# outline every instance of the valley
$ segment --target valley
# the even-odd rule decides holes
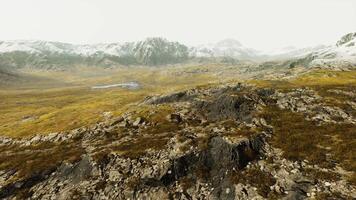
[[[86,53],[82,54],[83,46],[49,42],[9,42],[0,44],[0,62],[0,194],[0,199],[334,199],[354,199],[356,195],[356,159],[354,154],[356,137],[356,63],[354,51],[355,34],[348,34],[332,47],[321,47],[287,58],[270,56],[266,59],[235,41],[229,40],[192,49],[163,39],[150,39],[124,45],[112,44],[85,47]],[[23,52],[12,49],[20,46]]]
[[[104,113],[108,112],[112,115],[122,114],[130,107],[135,107],[135,102],[151,94],[171,92],[182,89],[214,81],[207,75],[202,75],[194,76],[188,75],[177,77],[169,76],[164,72],[158,70],[144,69],[127,69],[129,70],[107,71],[101,71],[102,76],[98,75],[92,76],[82,71],[69,75],[65,72],[43,72],[31,73],[31,75],[43,81],[12,86],[0,90],[0,96],[1,118],[2,122],[0,128],[1,135],[16,136],[24,136],[42,132],[46,134],[53,132],[68,130],[98,122],[104,119]],[[131,90],[123,88],[97,89],[92,89],[92,85],[99,85],[130,81],[135,80],[141,84],[142,88],[135,90]],[[43,79],[44,75],[47,79]]]
[[[59,198],[81,198],[87,195],[97,198],[169,198],[169,194],[174,198],[262,199],[327,198],[352,199],[355,194],[355,159],[353,154],[355,137],[355,116],[354,99],[356,83],[356,71],[340,71],[318,70],[308,72],[295,78],[284,80],[244,80],[242,84],[234,80],[216,81],[211,77],[185,77],[170,83],[171,78],[157,82],[167,86],[145,87],[144,79],[140,79],[144,89],[135,90],[113,89],[91,93],[89,89],[75,88],[27,95],[36,96],[35,102],[47,95],[49,103],[64,104],[54,121],[65,120],[65,112],[70,117],[66,123],[54,128],[63,127],[67,129],[48,134],[34,134],[29,132],[9,137],[2,137],[0,146],[2,150],[0,171],[4,171],[0,193],[2,198],[8,198],[14,195],[19,198],[48,198],[62,196]],[[71,128],[67,123],[86,116],[98,121],[87,121],[78,128]],[[117,111],[109,115],[97,118],[108,111]],[[52,127],[44,121],[39,127]],[[157,71],[153,71],[155,80],[158,81]],[[46,107],[46,99],[39,107]],[[77,111],[71,108],[76,105],[80,106]],[[17,169],[14,174],[6,169]],[[177,86],[173,90],[169,83]]]

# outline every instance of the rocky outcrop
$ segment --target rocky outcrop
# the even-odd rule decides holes
[[[209,139],[207,149],[201,150],[197,149],[181,156],[175,155],[170,155],[170,151],[161,151],[146,155],[135,159],[122,157],[114,153],[109,154],[96,161],[93,154],[87,153],[83,154],[79,162],[73,163],[63,163],[55,169],[48,171],[44,171],[38,175],[33,175],[29,178],[2,186],[0,192],[1,198],[12,198],[19,195],[26,195],[24,197],[28,197],[42,199],[70,199],[74,198],[95,199],[107,198],[112,199],[123,199],[132,198],[137,199],[150,197],[154,199],[161,197],[165,198],[172,195],[185,196],[188,198],[201,198],[205,195],[218,199],[225,198],[223,191],[230,187],[231,191],[229,199],[234,199],[234,190],[226,173],[232,168],[241,169],[263,152],[264,143],[261,136],[239,141],[232,143],[219,136],[216,136]],[[181,188],[186,186],[184,185],[187,178],[192,181],[189,190],[183,192]],[[205,182],[208,185],[201,185],[200,181]],[[199,180],[198,176],[202,176],[202,180]],[[245,152],[253,152],[249,155]]]
[[[344,44],[349,42],[356,38],[356,33],[351,33],[344,35],[338,42],[337,40],[336,46],[339,46],[344,45]]]
[[[305,173],[306,170],[316,170],[337,173],[330,169],[326,169],[310,164],[307,160],[293,161],[285,159],[281,150],[273,147],[269,142],[274,133],[274,127],[267,123],[262,114],[265,108],[273,105],[285,110],[306,114],[309,120],[315,120],[315,116],[322,113],[335,120],[324,120],[322,123],[353,123],[349,115],[345,116],[341,108],[323,105],[322,97],[310,89],[302,89],[285,92],[269,89],[260,89],[241,84],[191,90],[164,96],[150,97],[143,101],[144,106],[151,106],[144,116],[138,112],[126,113],[117,118],[107,117],[106,121],[87,127],[65,132],[40,135],[20,139],[0,137],[0,162],[0,198],[5,199],[302,199],[313,198],[323,193],[336,193],[344,197],[355,197],[355,188],[344,180],[332,181],[322,180],[318,181]],[[165,109],[160,109],[163,104]]]
[[[323,98],[314,91],[310,89],[297,89],[287,93],[283,93],[277,92],[274,96],[277,102],[276,105],[281,109],[288,109],[294,112],[301,112],[306,114],[308,119],[321,122],[322,123],[326,122],[328,123],[332,122],[333,123],[343,122],[356,124],[356,120],[352,114],[346,112],[339,107],[335,106],[328,106],[323,102]],[[342,91],[336,90],[339,94],[341,93],[348,96],[353,97],[354,93],[352,92]],[[331,90],[330,92],[335,92],[335,90]]]

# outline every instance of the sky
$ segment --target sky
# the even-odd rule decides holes
[[[56,41],[83,44],[89,43],[120,42],[141,40],[147,37],[164,37],[170,40],[181,42],[188,45],[194,45],[215,42],[228,38],[236,39],[246,46],[262,50],[270,50],[287,46],[305,47],[321,44],[333,44],[344,34],[356,31],[356,0],[0,0],[0,40],[16,40],[23,39]]]

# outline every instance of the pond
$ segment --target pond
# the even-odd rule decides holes
[[[140,89],[140,84],[136,82],[128,82],[126,83],[113,84],[105,85],[100,85],[90,87],[93,89],[105,89],[119,87],[132,90]]]

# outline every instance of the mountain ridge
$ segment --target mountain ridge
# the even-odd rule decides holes
[[[0,41],[0,66],[6,67],[11,69],[26,68],[55,69],[63,69],[75,65],[93,65],[106,67],[110,67],[120,65],[146,65],[148,66],[184,63],[194,58],[230,58],[238,60],[254,60],[258,61],[288,59],[299,59],[298,63],[305,63],[313,65],[320,65],[320,63],[334,62],[339,60],[356,63],[356,33],[350,33],[345,35],[333,45],[327,46],[321,45],[312,47],[302,48],[289,47],[280,49],[276,51],[259,51],[245,46],[235,39],[226,39],[213,43],[202,45],[192,46],[188,46],[178,42],[170,41],[164,38],[156,37],[146,38],[145,40],[134,42],[110,43],[88,44],[72,44],[68,43],[36,40],[28,40]]]

